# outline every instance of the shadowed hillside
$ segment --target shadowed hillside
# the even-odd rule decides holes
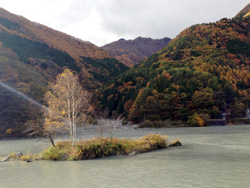
[[[58,74],[61,73],[64,67],[68,67],[77,74],[79,74],[80,80],[84,88],[92,92],[109,80],[115,77],[129,68],[112,57],[105,51],[90,42],[83,41],[61,32],[52,29],[40,24],[29,21],[23,17],[12,14],[0,7],[0,81],[29,96],[43,104],[43,95],[47,88],[47,84],[55,79]],[[37,107],[29,103],[25,100],[17,96],[15,93],[11,92],[0,86],[0,94],[1,98],[0,109],[0,136],[6,134],[10,136],[22,135],[22,130],[30,124],[35,124],[41,120],[42,114]]]

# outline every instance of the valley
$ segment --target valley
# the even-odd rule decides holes
[[[232,118],[239,118],[231,121],[240,123],[248,121],[244,119],[250,103],[250,92],[249,88],[250,82],[249,71],[250,56],[249,51],[250,47],[248,5],[232,19],[223,18],[216,22],[193,25],[183,31],[173,40],[167,37],[160,39],[155,39],[139,37],[133,40],[124,39],[105,45],[100,48],[90,42],[84,41],[37,23],[28,20],[21,16],[14,15],[4,9],[0,9],[0,81],[44,105],[44,95],[48,88],[48,84],[55,81],[56,77],[67,67],[79,76],[79,80],[84,89],[92,93],[91,106],[97,114],[105,110],[109,112],[107,117],[117,118],[119,115],[123,115],[124,122],[141,123],[140,127],[163,127],[167,124],[186,126],[205,126],[209,124],[209,120],[222,118],[221,114],[226,113]],[[25,136],[24,130],[31,125],[42,126],[43,112],[36,106],[4,88],[0,87],[0,125],[0,137],[10,137]]]

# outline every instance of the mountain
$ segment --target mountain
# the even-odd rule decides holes
[[[64,33],[52,29],[40,24],[32,22],[20,16],[14,15],[3,9],[0,9],[0,41],[3,47],[8,48],[18,56],[19,60],[27,64],[31,64],[36,59],[51,61],[60,67],[66,66],[80,73],[83,78],[95,82],[94,85],[99,86],[103,84],[103,80],[108,80],[110,77],[115,76],[128,69],[112,57],[105,51],[90,42],[80,40]],[[46,67],[45,63],[42,64]]]
[[[247,109],[250,105],[250,34],[249,30],[250,26],[250,18],[239,16],[232,19],[222,19],[217,22],[208,24],[194,25],[188,28],[182,32],[165,47],[160,51],[154,54],[145,61],[121,75],[111,84],[100,90],[95,94],[99,100],[99,104],[103,109],[108,108],[112,113],[121,114],[127,112],[128,120],[138,123],[144,120],[156,121],[155,126],[158,126],[159,122],[169,119],[174,120],[184,120],[193,125],[194,118],[197,125],[204,125],[203,119],[221,117],[222,112],[230,113],[232,117],[244,117]]]
[[[47,85],[49,81],[54,81],[57,75],[62,72],[63,68],[67,67],[79,74],[80,80],[83,86],[88,90],[92,92],[97,88],[101,86],[106,82],[114,78],[119,74],[129,69],[122,63],[115,59],[104,50],[89,42],[84,41],[37,23],[32,22],[21,16],[14,15],[0,7],[0,85],[0,135],[6,135],[6,131],[11,136],[19,135],[22,130],[31,123],[36,123],[41,117],[41,113],[38,108],[21,97],[18,97],[15,92],[12,92],[4,87],[4,83],[43,104],[43,94],[45,93]]]
[[[146,60],[146,58],[157,52],[167,45],[171,40],[171,39],[166,37],[162,39],[156,39],[137,37],[139,38],[137,38],[133,40],[129,40],[121,39],[119,40],[106,45],[102,46],[102,50],[103,49],[109,53],[115,58],[122,62],[126,65],[130,67],[132,67],[136,64],[142,61]]]
[[[250,12],[250,3],[240,11],[236,16],[237,18],[237,16],[241,16],[245,15]]]

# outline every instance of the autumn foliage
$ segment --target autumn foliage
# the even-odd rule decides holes
[[[213,118],[221,118],[220,114],[226,110],[230,110],[233,117],[241,117],[245,115],[246,108],[250,106],[250,36],[249,30],[250,24],[250,18],[240,16],[232,19],[222,19],[214,23],[195,25],[188,28],[183,31],[164,48],[159,52],[153,55],[143,62],[120,76],[112,83],[112,87],[106,87],[100,90],[97,96],[102,106],[119,112],[117,113],[123,113],[128,101],[134,101],[127,115],[130,121],[137,123],[147,120],[153,121],[170,119],[175,120],[195,120],[198,127],[205,124],[196,114],[206,114]],[[113,96],[112,100],[106,100],[111,95]]]

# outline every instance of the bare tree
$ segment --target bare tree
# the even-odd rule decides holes
[[[108,130],[110,139],[111,137],[112,139],[116,131],[118,126],[121,124],[121,120],[119,116],[118,118],[110,120],[109,124],[108,125]]]
[[[97,116],[98,128],[97,126],[96,130],[100,137],[104,137],[103,136],[104,131],[107,129],[108,117],[109,111],[110,110],[106,109],[102,112],[101,112],[99,116]]]
[[[77,124],[86,118],[86,113],[82,112],[88,108],[88,100],[90,96],[87,91],[84,91],[81,85],[78,80],[78,76],[76,75],[68,69],[65,69],[64,72],[58,75],[55,83],[50,83],[50,89],[45,95],[45,100],[47,103],[49,109],[45,114],[44,127],[44,131],[49,134],[51,134],[55,132],[64,130],[69,129],[72,144],[74,147],[76,140],[76,132]]]
[[[107,109],[105,109],[98,118],[98,128],[97,126],[96,130],[100,137],[104,137],[103,136],[104,131],[108,132],[110,138],[112,138],[114,136],[116,128],[120,125],[121,121],[121,116],[118,116],[118,118],[109,118],[109,110]]]

